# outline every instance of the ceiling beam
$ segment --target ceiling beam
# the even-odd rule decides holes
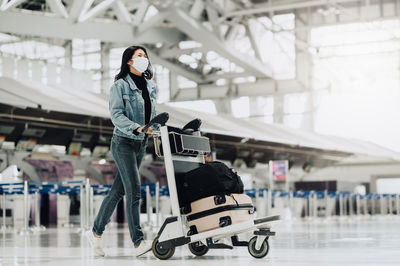
[[[118,21],[125,23],[132,23],[131,15],[125,5],[119,0],[117,0],[114,4],[113,9],[117,17]]]
[[[138,8],[135,13],[133,23],[134,26],[139,26],[143,21],[149,7],[150,6],[148,2],[144,0],[142,0]]]
[[[123,24],[116,22],[97,22],[89,21],[85,23],[71,23],[67,19],[41,15],[35,13],[3,11],[0,16],[0,32],[16,34],[20,34],[50,38],[56,38],[70,40],[75,38],[86,39],[96,39],[105,42],[118,43],[122,45],[130,44],[138,42],[137,35],[134,34],[132,25],[127,24]],[[178,42],[182,37],[181,32],[173,28],[163,28],[159,27],[150,29],[147,32],[140,34],[140,43],[154,44],[159,42],[169,44]],[[23,25],[20,21],[24,21]]]
[[[1,11],[4,11],[11,8],[16,6],[22,3],[23,2],[25,1],[23,0],[15,0],[5,1],[3,0],[2,4],[0,8]]]
[[[81,15],[82,14],[88,9],[90,8],[90,7],[94,1],[95,0],[73,0],[68,18],[71,21],[76,22]]]
[[[229,80],[240,77],[247,77],[251,75],[247,72],[225,72],[222,74],[215,73],[209,74],[208,73],[205,77],[204,82],[212,82],[221,79],[227,79]]]
[[[108,8],[112,5],[114,4],[115,0],[106,0],[96,5],[96,6],[89,10],[87,10],[80,15],[78,19],[78,22],[83,22],[88,20],[96,16],[107,9]]]
[[[257,38],[256,25],[257,27],[257,21],[252,19],[249,19],[247,22],[246,26],[245,24],[246,31],[250,41],[252,47],[255,53],[255,57],[261,61],[262,59],[261,53],[258,40],[259,41],[261,39]]]
[[[205,48],[216,52],[223,57],[243,68],[257,77],[265,78],[268,77],[272,77],[272,69],[255,58],[251,58],[251,61],[246,59],[250,56],[234,50],[226,45],[221,41],[212,33],[206,29],[196,20],[178,8],[174,7],[169,8],[169,13],[168,20],[175,25],[175,27],[182,31],[192,39],[202,44]]]
[[[202,0],[195,0],[189,12],[189,13],[192,17],[196,19],[200,19],[200,18],[205,7],[204,1]]]
[[[139,35],[146,32],[152,28],[156,27],[157,26],[162,23],[167,15],[168,14],[164,12],[160,12],[153,16],[149,19],[145,21],[139,22],[139,19],[136,23],[135,21],[136,19],[136,16],[134,20],[134,26],[136,26],[136,33]],[[137,37],[140,39],[140,36]]]
[[[306,1],[300,0],[291,0],[287,1],[276,1],[272,3],[254,5],[254,7],[249,9],[240,10],[232,12],[226,13],[222,16],[220,20],[224,20],[231,17],[248,15],[252,15],[265,13],[269,13],[279,11],[286,11],[291,12],[295,9],[311,7],[318,6],[324,6],[328,5],[333,1],[329,0],[310,0]],[[356,0],[334,0],[335,3],[355,2],[356,3],[360,1]]]
[[[159,64],[167,68],[172,72],[176,74],[180,75],[197,83],[203,83],[204,81],[202,75],[198,74],[193,71],[190,71],[181,66],[175,64],[167,60],[162,58],[155,53],[149,50],[148,51],[149,57],[152,62]],[[189,67],[186,68],[190,69]]]
[[[191,55],[189,54],[195,53],[202,52],[200,53],[205,53],[208,51],[202,47],[190,48],[185,49],[181,49],[178,47],[174,47],[172,48],[166,49],[162,51],[159,55],[163,58],[177,58],[184,54]]]
[[[304,92],[305,88],[296,80],[288,80],[276,81],[269,79],[264,80],[259,80],[253,83],[245,83],[217,86],[213,84],[209,85],[200,85],[194,88],[190,88],[180,89],[175,98],[171,101],[190,101],[195,100],[218,99],[223,99],[229,97],[258,96],[268,96],[292,93]]]
[[[50,7],[51,11],[52,11],[57,14],[61,16],[61,17],[68,18],[68,13],[66,9],[61,0],[46,0],[46,2]]]
[[[220,24],[218,20],[218,13],[216,9],[211,6],[212,5],[207,4],[206,9],[208,17],[208,19],[212,27],[215,34],[219,40],[223,40],[220,29]]]

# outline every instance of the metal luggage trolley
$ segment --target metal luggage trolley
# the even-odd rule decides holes
[[[205,154],[210,152],[209,138],[201,136],[199,129],[191,135],[183,134],[173,131],[163,123],[160,128],[160,131],[153,131],[152,136],[153,136],[156,155],[164,159],[172,209],[172,217],[166,218],[156,237],[153,241],[152,250],[156,257],[163,260],[168,259],[175,253],[175,247],[187,244],[190,250],[194,255],[201,256],[207,253],[208,249],[233,249],[234,246],[247,246],[250,254],[256,258],[264,258],[268,253],[269,249],[268,238],[276,234],[270,230],[269,222],[278,220],[280,215],[260,218],[237,224],[230,225],[213,230],[199,233],[195,233],[190,230],[186,221],[186,215],[181,212],[180,197],[177,187],[181,187],[184,173],[198,167],[200,164],[205,162]],[[237,234],[253,231],[254,236],[248,241],[239,241]],[[232,246],[217,241],[225,238],[231,238]]]

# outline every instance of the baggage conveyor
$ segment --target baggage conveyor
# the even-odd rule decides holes
[[[160,259],[165,260],[173,256],[176,247],[188,244],[189,249],[194,255],[201,256],[207,253],[208,249],[233,249],[233,247],[247,247],[250,254],[256,258],[263,258],[268,254],[269,250],[268,240],[270,236],[274,236],[276,234],[270,230],[270,223],[279,220],[279,215],[264,217],[222,227],[216,229],[198,233],[194,232],[188,226],[186,219],[186,215],[182,213],[180,203],[180,197],[177,186],[181,182],[178,177],[205,162],[205,154],[211,151],[208,138],[201,136],[199,128],[194,128],[193,132],[189,135],[176,133],[171,131],[170,127],[164,125],[169,116],[163,114],[165,122],[158,122],[161,126],[159,131],[153,130],[151,135],[154,139],[154,143],[156,155],[163,158],[165,165],[172,209],[172,217],[166,218],[156,237],[153,241],[152,250],[155,256]],[[249,241],[240,241],[237,235],[243,233],[252,231],[254,235]],[[232,244],[217,243],[221,239],[230,239]]]

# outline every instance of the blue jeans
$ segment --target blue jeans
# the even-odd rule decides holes
[[[148,140],[138,140],[121,137],[122,136],[113,135],[111,143],[111,151],[118,169],[116,176],[110,191],[104,199],[94,222],[94,225],[92,231],[97,235],[101,236],[104,230],[106,225],[110,220],[115,208],[120,200],[126,195],[126,214],[131,238],[134,245],[138,245],[144,237],[140,224],[140,201],[141,197],[139,169],[141,162],[146,150]]]

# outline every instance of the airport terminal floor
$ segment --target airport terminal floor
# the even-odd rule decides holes
[[[202,257],[193,256],[186,246],[177,248],[173,257],[164,261],[158,259],[150,252],[136,259],[132,254],[132,248],[127,227],[108,226],[104,235],[105,257],[95,257],[86,240],[77,228],[48,228],[47,230],[26,235],[19,235],[12,231],[4,231],[0,234],[1,238],[1,249],[0,265],[55,265],[59,266],[68,265],[116,265],[120,266],[127,265],[218,265],[240,266],[251,265],[291,265],[295,266],[308,265],[399,265],[398,257],[400,248],[400,231],[398,227],[400,221],[399,217],[393,216],[383,217],[333,218],[329,220],[307,220],[281,221],[276,223],[272,226],[278,235],[270,238],[270,250],[268,255],[262,259],[253,258],[248,252],[246,247],[239,247],[232,250],[211,250]]]

